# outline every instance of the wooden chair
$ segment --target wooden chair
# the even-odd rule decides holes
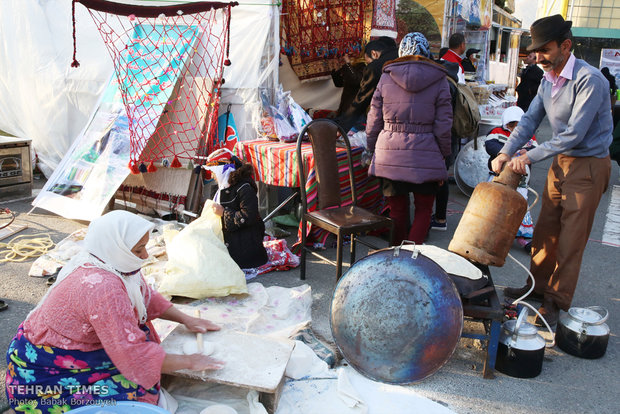
[[[333,121],[328,119],[318,119],[310,122],[302,129],[297,141],[296,153],[300,176],[300,191],[303,210],[301,221],[302,238],[301,242],[300,279],[305,280],[306,253],[309,252],[337,267],[337,280],[342,276],[342,249],[345,236],[350,236],[350,243],[351,249],[350,260],[351,266],[355,260],[355,250],[357,241],[369,247],[376,249],[376,247],[356,237],[370,231],[390,228],[389,240],[392,240],[393,224],[390,218],[375,214],[363,208],[357,206],[355,179],[350,144],[345,131]],[[337,236],[337,254],[336,263],[305,247],[308,222]],[[307,135],[312,146],[317,184],[317,209],[313,211],[308,211],[307,198],[305,184],[307,179],[304,170],[302,154],[302,142]],[[342,202],[336,146],[338,134],[343,138],[346,150],[349,177],[351,189],[352,204],[343,206]]]

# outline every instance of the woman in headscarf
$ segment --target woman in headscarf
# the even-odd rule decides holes
[[[446,69],[432,60],[428,40],[420,33],[414,32],[406,35],[400,43],[399,58],[385,64],[382,75],[373,97],[367,121],[368,150],[374,153],[369,171],[370,174],[382,178],[382,188],[390,209],[390,217],[395,221],[393,245],[397,245],[406,239],[419,243],[424,242],[429,228],[434,198],[440,183],[448,178],[444,158],[450,155],[452,116],[451,99]],[[409,192],[413,193],[415,210],[413,224],[409,224]]]
[[[160,398],[160,377],[162,373],[186,369],[200,370],[221,368],[221,362],[200,354],[188,355],[168,355],[160,345],[160,340],[150,321],[156,317],[183,323],[191,332],[204,332],[220,328],[209,321],[187,315],[176,308],[158,293],[146,285],[140,271],[142,264],[148,256],[146,247],[153,224],[146,220],[126,211],[113,211],[91,222],[84,243],[86,248],[65,265],[44,297],[21,325],[7,352],[6,392],[11,406],[17,411],[60,413],[101,400],[136,400],[157,405]]]
[[[258,207],[257,186],[253,178],[253,168],[251,164],[243,163],[228,150],[224,151],[217,151],[210,155],[204,168],[214,175],[218,185],[218,189],[214,199],[213,210],[215,214],[221,217],[222,229],[224,241],[233,260],[238,264],[241,269],[248,271],[265,264],[268,260],[268,255],[263,243],[265,226],[259,213]]]
[[[490,131],[485,140],[485,149],[489,155],[488,166],[491,176],[489,180],[493,180],[493,175],[491,165],[492,161],[497,155],[507,141],[510,135],[519,122],[524,113],[523,109],[517,106],[512,106],[505,109],[502,115],[502,126],[496,127]],[[533,235],[533,221],[529,210],[523,219],[516,236],[517,243],[529,253],[531,250],[531,239]],[[528,194],[527,185],[529,182],[529,174],[520,181],[517,191],[528,201]],[[518,152],[519,155],[536,147],[537,143],[534,135]]]

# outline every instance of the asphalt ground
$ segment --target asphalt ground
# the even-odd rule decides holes
[[[618,356],[620,349],[620,290],[617,286],[620,260],[617,247],[601,243],[613,186],[620,185],[617,163],[613,163],[610,187],[601,200],[589,241],[584,255],[580,278],[572,306],[581,307],[596,305],[605,307],[610,315],[608,322],[611,332],[606,354],[601,359],[591,360],[578,358],[567,354],[557,347],[546,350],[541,375],[531,379],[518,379],[497,372],[494,379],[482,379],[482,369],[485,352],[483,344],[476,340],[462,338],[455,353],[441,369],[427,379],[410,386],[422,395],[446,405],[458,413],[619,413],[617,393],[620,388],[620,360]],[[10,305],[7,310],[0,312],[0,350],[6,350],[18,326],[46,291],[46,280],[27,276],[33,260],[17,263],[0,263],[0,297]],[[299,281],[299,269],[262,275],[253,280],[265,285],[291,287],[306,283],[313,287],[312,326],[317,335],[333,346],[329,322],[330,318],[329,309],[336,281],[334,267],[309,255],[306,282]],[[75,230],[84,227],[86,223],[65,219],[39,209],[28,215],[31,199],[0,203],[0,207],[7,207],[18,213],[17,222],[28,224],[28,229],[18,234],[30,235],[42,233],[49,234],[54,242],[58,243]],[[427,242],[446,249],[469,199],[451,183],[448,224],[447,232],[431,231]],[[521,286],[526,278],[524,270],[508,260],[503,267],[490,267],[491,274],[502,298],[500,286]],[[551,160],[533,165],[531,185],[537,192],[542,193],[548,168]],[[529,255],[515,243],[511,251],[512,255],[525,264],[529,263]],[[549,139],[550,133],[546,121],[536,133],[539,143]],[[4,389],[6,361],[0,358],[0,386]],[[477,322],[465,325],[468,330],[480,330],[482,325]],[[335,248],[329,248],[322,253],[329,258],[335,258]],[[3,391],[0,396],[0,413],[6,406],[6,398]],[[36,179],[34,188],[41,188],[44,181]],[[533,210],[534,221],[538,215],[540,203]],[[360,245],[357,256],[361,258],[365,251]]]

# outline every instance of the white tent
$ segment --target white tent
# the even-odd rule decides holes
[[[84,6],[76,2],[76,31],[78,68],[71,68],[73,50],[71,0],[3,0],[0,11],[0,130],[18,137],[30,138],[40,161],[39,166],[47,176],[55,169],[91,116],[113,70],[111,59],[93,21]],[[226,83],[222,90],[222,107],[231,102],[240,135],[244,140],[255,137],[250,115],[260,102],[258,92],[260,88],[274,89],[278,83],[279,52],[278,8],[261,0],[244,0],[243,5],[232,8],[230,59],[234,65],[225,68]]]

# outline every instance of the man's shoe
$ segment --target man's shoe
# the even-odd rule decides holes
[[[436,220],[434,214],[431,218],[430,229],[434,230],[443,231],[447,231],[447,220],[443,222],[440,222]]]
[[[559,318],[559,314],[560,310],[558,306],[551,299],[547,299],[543,301],[543,305],[537,310],[544,318],[552,329],[556,326]],[[538,326],[545,327],[544,323],[537,314],[535,321],[535,324]]]
[[[515,299],[520,298],[527,293],[531,286],[526,285],[520,288],[505,287],[503,291],[505,297],[509,297]],[[543,303],[544,295],[533,291],[525,298],[527,298],[541,302]]]

